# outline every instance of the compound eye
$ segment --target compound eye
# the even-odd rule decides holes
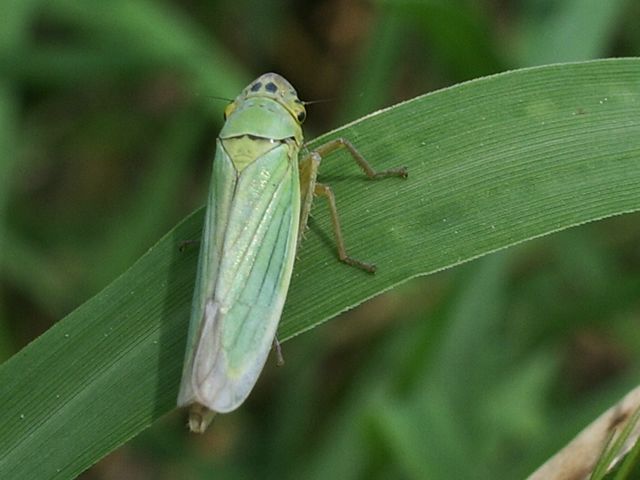
[[[299,123],[303,123],[305,121],[306,117],[306,112],[303,110],[297,114],[297,119]]]

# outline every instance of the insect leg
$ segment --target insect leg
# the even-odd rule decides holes
[[[283,357],[281,345],[276,336],[273,341],[273,348],[276,354],[276,364],[278,367],[283,366],[285,362]]]
[[[316,183],[314,190],[315,195],[323,197],[327,200],[330,209],[333,228],[336,239],[336,241],[339,259],[346,264],[362,269],[370,273],[375,273],[376,269],[375,265],[367,263],[354,259],[347,255],[341,228],[334,195],[330,187],[320,183]]]
[[[199,240],[184,240],[180,242],[178,247],[180,252],[182,252],[195,245],[196,245],[200,244],[201,240],[197,239]]]
[[[398,176],[404,178],[408,177],[408,173],[406,167],[401,167],[380,171],[375,171],[372,167],[358,151],[351,142],[343,138],[337,138],[326,143],[314,149],[314,153],[317,153],[320,157],[324,157],[329,154],[340,149],[346,149],[355,161],[362,169],[367,176],[371,179],[378,179],[393,176]]]
[[[348,256],[343,238],[334,195],[329,186],[317,182],[317,174],[322,158],[340,149],[346,149],[355,161],[370,179],[378,179],[393,176],[406,178],[408,174],[406,167],[401,167],[380,171],[376,171],[364,158],[349,141],[343,138],[338,138],[326,143],[315,149],[308,155],[302,158],[299,163],[300,177],[301,199],[300,229],[298,239],[299,245],[306,227],[314,195],[324,197],[329,204],[339,257],[341,261],[374,274],[376,269],[375,265],[359,261]]]
[[[313,152],[302,158],[299,164],[300,188],[301,205],[300,212],[300,217],[298,239],[298,249],[304,234],[307,228],[307,224],[311,208],[313,202],[314,190],[316,183],[318,169],[321,161],[321,156],[315,152]]]

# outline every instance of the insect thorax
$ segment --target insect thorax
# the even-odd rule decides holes
[[[281,141],[246,135],[230,138],[220,140],[223,147],[229,156],[236,170],[240,173],[245,168],[259,158],[282,143]]]

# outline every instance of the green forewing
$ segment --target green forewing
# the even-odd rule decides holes
[[[223,348],[228,352],[229,368],[234,372],[249,362],[246,354],[264,342],[267,351],[272,342],[289,281],[284,274],[290,272],[293,263],[299,215],[299,191],[297,165],[288,145],[282,144],[263,156],[247,168],[238,181],[238,186],[231,212],[232,218],[244,218],[243,222],[229,223],[225,236],[225,249],[220,266],[215,296],[223,308],[229,308],[229,317],[233,315],[234,321],[227,321],[221,335]],[[268,321],[275,309],[279,316],[274,323]]]

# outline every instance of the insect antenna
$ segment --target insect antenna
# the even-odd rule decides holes
[[[336,101],[336,98],[329,98],[327,99],[322,99],[307,101],[302,101],[302,104],[306,106],[307,105],[309,105],[321,103],[326,103],[334,101]]]
[[[195,96],[205,98],[217,100],[224,101],[228,103],[232,102],[234,100],[224,97],[209,95],[207,95],[196,93]]]

